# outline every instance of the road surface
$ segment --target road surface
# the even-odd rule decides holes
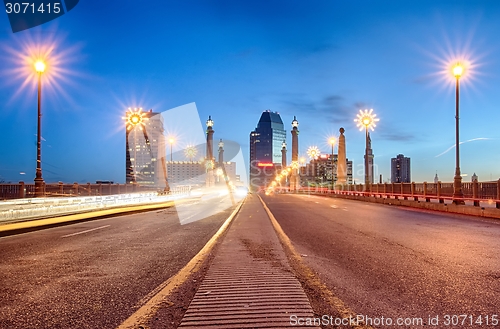
[[[233,209],[227,196],[204,197],[180,206],[152,212],[114,217],[0,238],[0,328],[115,328],[136,310],[149,293],[178,271],[199,251],[218,229]]]
[[[461,215],[453,215],[371,203],[317,196],[279,195],[262,197],[298,252],[303,255],[306,264],[314,270],[333,293],[357,314],[379,319],[383,317],[392,319],[421,318],[423,323],[429,325],[429,316],[434,319],[438,316],[439,324],[436,328],[445,328],[446,315],[467,315],[464,325],[459,317],[460,324],[454,328],[500,328],[500,322],[496,327],[491,325],[493,316],[500,317],[500,221]],[[407,328],[424,328],[415,323]],[[483,324],[476,323],[481,314]],[[391,326],[373,325],[382,328]],[[486,325],[486,315],[488,319],[490,325]]]

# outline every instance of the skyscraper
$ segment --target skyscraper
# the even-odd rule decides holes
[[[281,166],[282,160],[282,146],[284,141],[286,141],[286,133],[282,119],[278,113],[268,110],[263,112],[255,130],[250,133],[250,182],[252,187],[262,186],[266,184],[267,180],[273,175],[277,167]]]
[[[156,113],[151,110],[147,112],[137,112],[140,117],[138,124],[128,126],[126,132],[126,183],[130,183],[135,182],[144,185],[150,185],[163,186],[165,181],[162,171],[161,165],[161,161],[165,161],[165,144],[163,116],[159,113]],[[127,112],[129,114],[134,112]]]
[[[391,183],[410,183],[411,181],[410,162],[410,158],[406,157],[402,154],[398,154],[396,158],[391,158]]]

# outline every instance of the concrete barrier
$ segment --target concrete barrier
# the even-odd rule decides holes
[[[396,206],[400,206],[444,212],[458,214],[500,219],[500,209],[495,208],[471,206],[428,202],[386,198],[381,198],[373,197],[337,194],[309,193],[311,194],[327,196],[338,198],[383,204]]]

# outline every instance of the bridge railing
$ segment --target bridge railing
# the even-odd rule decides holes
[[[99,196],[147,192],[155,192],[159,190],[157,187],[151,186],[147,186],[136,184],[114,184],[110,183],[98,184],[89,184],[91,183],[81,184],[76,183],[70,184],[60,183],[48,184],[44,184],[43,187],[45,197],[62,197]],[[35,196],[35,184],[26,184],[22,181],[17,184],[0,184],[0,200],[31,198]],[[187,189],[189,187],[179,187],[172,189],[172,193]]]
[[[429,183],[425,182],[421,183],[395,183],[369,184],[367,189],[363,184],[336,186],[334,190],[324,187],[302,187],[297,191],[303,193],[328,193],[358,195],[378,197],[411,199],[417,201],[424,198],[426,202],[431,202],[431,200],[437,200],[442,204],[445,200],[468,201],[472,201],[474,206],[479,206],[481,202],[496,203],[496,208],[500,208],[500,180],[493,182],[468,182],[462,183],[463,198],[457,198],[453,197],[453,183],[444,183],[440,182],[434,183]],[[289,190],[286,187],[281,189]]]

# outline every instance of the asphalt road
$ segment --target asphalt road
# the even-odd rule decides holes
[[[205,196],[200,199],[192,200],[186,204],[158,211],[109,218],[0,238],[0,328],[114,328],[130,316],[144,300],[145,296],[178,271],[199,251],[218,229],[233,209],[227,196]]]
[[[302,254],[307,265],[313,269],[332,292],[357,314],[379,319],[383,317],[395,321],[399,318],[421,318],[425,326],[421,326],[416,322],[404,328],[500,328],[500,323],[496,326],[491,326],[493,314],[500,318],[500,221],[461,215],[454,215],[326,197],[301,195],[262,196],[266,203],[298,252]],[[446,325],[446,315],[468,315],[463,324],[460,316],[458,325],[453,325],[454,318],[450,318],[450,325]],[[429,322],[429,315],[434,319],[438,316],[438,327]],[[373,325],[378,328],[393,328],[398,326]],[[482,324],[477,323],[478,315],[482,316]],[[486,325],[486,315],[488,319],[490,325]]]

